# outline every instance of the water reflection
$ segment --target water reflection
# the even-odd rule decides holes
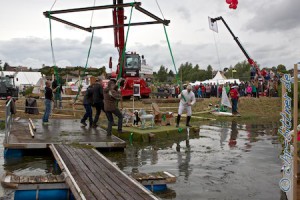
[[[237,122],[233,120],[231,124],[231,133],[229,141],[229,144],[230,148],[234,148],[237,144],[238,129],[237,128]]]
[[[185,148],[180,146],[180,140],[176,143],[177,159],[179,174],[184,176],[185,177],[184,180],[187,181],[188,181],[189,177],[190,176],[192,172],[192,168],[190,167],[191,155],[191,148],[189,138],[189,128],[186,133]],[[185,149],[184,150],[184,152],[181,152],[181,148]]]

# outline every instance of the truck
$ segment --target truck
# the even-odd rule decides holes
[[[2,71],[0,78],[0,99],[5,100],[9,97],[9,96],[17,99],[18,97],[18,89],[15,85],[14,76],[12,75],[4,75]]]

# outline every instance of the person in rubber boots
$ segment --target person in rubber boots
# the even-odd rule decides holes
[[[183,112],[185,109],[187,112],[187,116],[186,125],[187,127],[191,127],[189,123],[191,118],[192,112],[192,105],[194,105],[196,101],[194,92],[192,92],[192,86],[190,85],[188,85],[186,89],[182,91],[180,95],[178,96],[180,100],[178,112],[176,127],[179,127],[180,119]]]

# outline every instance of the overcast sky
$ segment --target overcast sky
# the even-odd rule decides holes
[[[200,65],[204,70],[210,63],[216,71],[245,60],[245,57],[222,23],[218,22],[219,32],[218,34],[211,31],[208,26],[208,16],[212,17],[223,16],[233,31],[239,38],[251,57],[263,67],[270,67],[283,64],[290,68],[296,63],[300,61],[299,55],[300,35],[300,0],[240,0],[237,10],[230,10],[224,0],[159,0],[165,18],[172,21],[167,28],[177,67],[182,63],[189,62]],[[49,20],[44,17],[42,13],[50,9],[55,0],[0,0],[0,60],[14,66],[18,65],[39,68],[43,65],[53,65],[51,54],[49,35]],[[174,72],[162,25],[149,25],[147,26],[131,27],[128,41],[127,50],[144,54],[148,64],[153,66],[156,71],[163,64]],[[91,33],[69,27],[53,20],[52,25],[56,60],[59,67],[70,66],[85,66]],[[89,65],[95,67],[108,66],[109,57],[113,55],[115,66],[117,58],[117,51],[113,43],[113,29],[96,30]],[[95,0],[57,0],[53,10],[92,6]],[[63,14],[58,16],[84,26],[90,26],[92,12],[84,12],[73,14]],[[93,26],[108,25],[112,23],[111,10],[95,11],[92,23]],[[142,7],[161,17],[159,10],[154,0],[141,0]],[[132,22],[150,20],[134,9]],[[112,4],[112,0],[96,0],[96,5],[105,5]],[[129,8],[125,14],[129,16]],[[132,2],[124,0],[125,3]]]

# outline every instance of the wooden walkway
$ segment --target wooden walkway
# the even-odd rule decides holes
[[[67,175],[66,182],[76,199],[94,199],[125,200],[129,199],[134,200],[144,200],[157,199],[153,194],[136,181],[129,177],[116,166],[95,149],[90,149],[76,148],[66,145],[57,144],[49,146],[51,149],[60,167]]]
[[[28,124],[29,119],[22,119],[17,121],[13,121],[11,131],[8,142],[4,141],[4,147],[14,149],[38,149],[47,148],[51,144],[78,144],[89,145],[93,146],[97,148],[126,148],[126,142],[112,135],[113,136],[108,137],[106,131],[99,127],[95,128],[81,127],[80,120],[58,119],[50,119],[50,125],[42,125],[42,120],[33,120],[33,124],[34,124],[36,128],[36,132],[34,132],[34,138],[31,136]]]

